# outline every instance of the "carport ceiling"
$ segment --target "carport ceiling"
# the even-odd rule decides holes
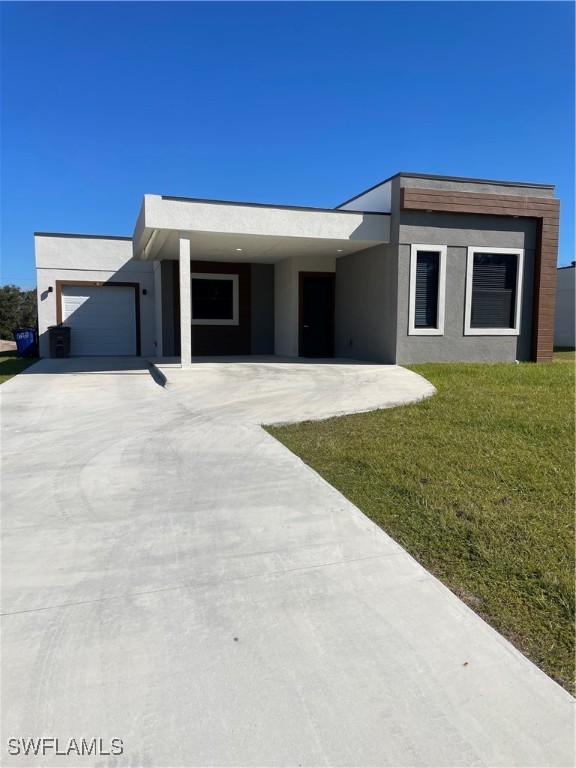
[[[339,257],[374,246],[374,241],[346,240],[315,238],[282,237],[267,235],[254,235],[193,231],[190,235],[191,259],[200,261],[249,262],[275,263],[289,257],[305,257],[326,256]],[[157,234],[153,249],[154,259],[179,259],[179,232],[160,230]]]

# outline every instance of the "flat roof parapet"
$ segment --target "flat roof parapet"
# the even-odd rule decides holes
[[[358,214],[364,213],[372,215],[376,215],[389,216],[390,214],[386,212],[358,211],[350,211],[319,207],[307,206],[299,206],[275,204],[249,202],[220,200],[199,198],[161,195],[161,199],[165,200],[220,205],[252,207],[270,209],[321,212],[333,213]]]
[[[133,237],[129,236],[97,235],[93,234],[46,232],[34,232],[34,237],[49,237],[72,238],[94,239],[113,240],[118,240],[131,241]]]

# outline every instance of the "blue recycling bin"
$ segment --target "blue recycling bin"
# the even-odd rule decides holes
[[[13,336],[17,346],[18,355],[21,357],[29,357],[34,356],[36,349],[36,345],[35,330],[31,328],[18,328],[13,330]]]

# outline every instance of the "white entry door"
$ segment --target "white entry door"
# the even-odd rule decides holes
[[[137,354],[136,330],[135,289],[130,286],[84,286],[68,285],[62,287],[62,314],[63,324],[71,328],[71,356],[129,356]]]

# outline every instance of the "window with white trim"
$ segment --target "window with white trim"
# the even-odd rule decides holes
[[[469,247],[467,259],[465,318],[465,335],[520,335],[520,325],[524,256],[524,249]]]
[[[412,244],[411,248],[410,265],[409,324],[408,335],[444,335],[445,287],[447,246]]]
[[[192,325],[239,325],[238,307],[239,303],[238,292],[238,274],[224,274],[192,273],[191,278],[191,295]]]

